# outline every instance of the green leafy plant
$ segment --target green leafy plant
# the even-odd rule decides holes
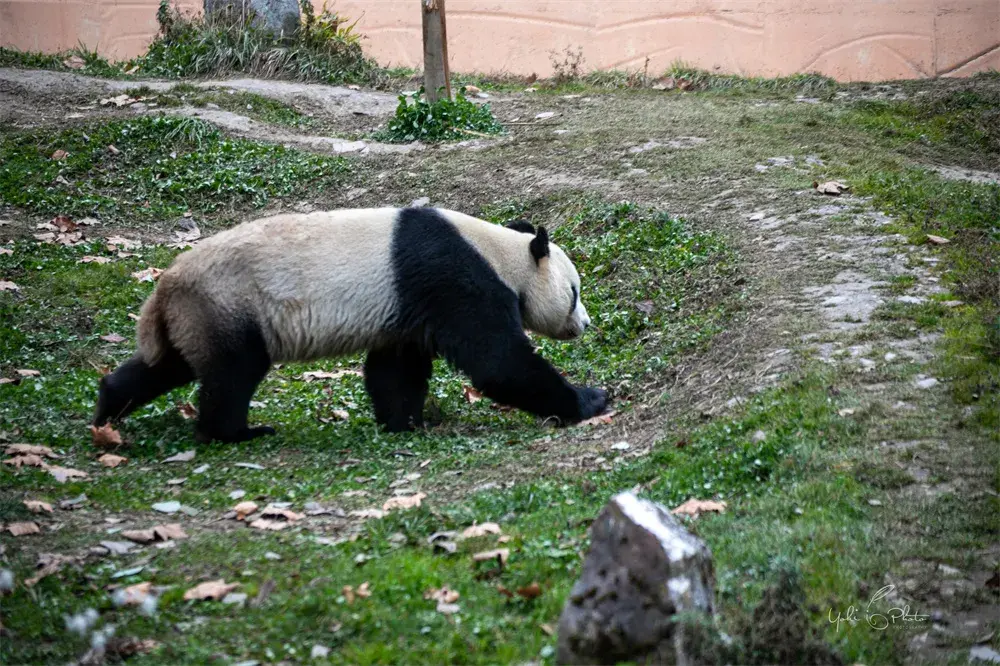
[[[390,142],[400,143],[418,140],[432,142],[464,139],[483,134],[501,134],[505,130],[492,114],[489,104],[476,105],[464,96],[465,87],[456,92],[454,100],[443,98],[433,103],[422,98],[423,88],[409,96],[400,94],[395,116],[389,121],[387,128],[375,134],[377,139]]]

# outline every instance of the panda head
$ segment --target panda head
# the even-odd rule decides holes
[[[591,320],[580,298],[580,277],[573,263],[561,248],[549,241],[547,231],[542,227],[536,229],[526,222],[518,221],[508,225],[511,229],[533,235],[528,248],[534,261],[534,272],[520,295],[523,321],[525,328],[554,339],[567,340],[580,336],[589,325]]]

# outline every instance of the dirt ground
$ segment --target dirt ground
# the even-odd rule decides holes
[[[307,201],[271,205],[265,212],[406,204],[426,196],[431,205],[474,212],[484,204],[514,196],[534,200],[593,192],[608,200],[628,199],[687,219],[696,229],[721,231],[741,256],[740,281],[745,301],[725,331],[639,392],[646,397],[605,430],[560,439],[560,447],[539,445],[530,464],[506,462],[484,477],[451,479],[438,497],[455,497],[519,474],[611,469],[603,455],[612,441],[629,440],[637,457],[671,431],[679,419],[715,419],[739,408],[750,396],[778,386],[817,364],[848,372],[860,398],[845,418],[867,419],[873,439],[854,464],[876,461],[896,469],[908,481],[888,488],[871,506],[883,512],[877,527],[898,543],[900,556],[883,578],[909,604],[932,619],[907,642],[910,664],[964,660],[1000,620],[997,601],[962,593],[969,588],[983,590],[1000,563],[1000,541],[985,549],[964,552],[962,542],[941,537],[937,559],[920,556],[925,512],[945,494],[980,507],[982,498],[996,498],[995,471],[987,464],[990,442],[964,424],[970,415],[949,398],[946,377],[938,375],[939,333],[888,325],[877,313],[897,303],[922,304],[944,292],[935,248],[887,231],[892,219],[852,192],[833,197],[816,193],[809,181],[842,172],[849,155],[867,150],[851,137],[805,123],[815,133],[796,136],[803,126],[784,123],[789,116],[814,113],[819,123],[838,115],[839,101],[689,98],[648,91],[625,94],[588,92],[583,94],[491,93],[488,100],[499,120],[511,129],[507,136],[440,146],[378,144],[363,137],[390,117],[397,102],[393,95],[319,85],[243,79],[197,82],[198,86],[254,92],[316,115],[332,130],[317,134],[268,124],[230,111],[176,107],[165,112],[199,117],[236,136],[351,158],[358,174],[348,188],[314,193]],[[91,120],[160,112],[155,103],[116,109],[97,101],[136,85],[53,72],[0,69],[0,125],[16,128],[63,128]],[[996,171],[928,163],[948,178],[1000,183]],[[0,216],[12,222],[6,235],[28,234],[41,219],[8,207]],[[736,114],[761,131],[755,135],[738,133],[729,119]],[[155,91],[170,89],[171,83],[142,82]],[[958,558],[965,566],[943,565]]]

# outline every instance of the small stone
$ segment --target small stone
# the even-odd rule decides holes
[[[1000,664],[1000,653],[986,645],[978,645],[970,648],[969,659],[971,661],[983,661],[989,663],[995,663]]]
[[[283,558],[279,554],[269,551],[264,554],[265,559],[273,561],[279,561]]]
[[[233,500],[237,500],[242,498],[246,495],[246,491],[242,490],[243,489],[239,489],[233,491],[229,493],[229,498]]]
[[[898,302],[910,304],[921,304],[925,302],[925,299],[921,297],[905,295],[901,296],[897,299]]]
[[[327,647],[319,644],[312,645],[310,656],[313,659],[322,659],[327,658],[331,650]]]
[[[409,203],[409,207],[414,208],[418,208],[428,206],[430,202],[430,198],[426,196],[415,199]]]
[[[181,504],[177,501],[169,501],[167,502],[157,503],[152,505],[152,509],[158,512],[171,514],[181,510]]]
[[[693,663],[687,641],[673,620],[674,614],[688,612],[713,614],[714,575],[711,552],[702,541],[690,533],[662,506],[640,499],[631,493],[621,493],[605,506],[591,528],[591,545],[580,577],[571,590],[559,622],[557,664],[599,664],[632,661],[647,663]],[[637,614],[641,614],[642,622],[636,622]]]
[[[936,386],[939,382],[936,378],[930,377],[925,377],[927,378],[918,379],[915,383],[918,388],[924,389],[928,389]]]
[[[211,466],[207,464],[205,464],[198,467],[193,470],[192,471],[193,474],[201,474],[208,470]]]
[[[767,437],[766,433],[762,430],[758,430],[753,433],[752,440],[754,443],[758,443],[764,441]]]
[[[897,358],[899,358],[897,354],[893,352],[887,352],[884,356],[884,360],[887,362],[891,362]]]
[[[627,450],[630,448],[630,444],[625,441],[621,441],[612,445],[610,449],[621,451]]]
[[[869,499],[867,503],[871,506],[876,506],[874,507],[882,506],[882,502],[880,500],[876,499]]]
[[[219,105],[218,105],[214,103],[210,102],[205,105],[206,110],[207,109],[216,110],[220,109]]]
[[[222,599],[222,603],[226,605],[234,605],[243,606],[246,602],[248,595],[244,593],[231,592]]]

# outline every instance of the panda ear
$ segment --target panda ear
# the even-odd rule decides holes
[[[536,232],[534,226],[525,220],[516,220],[511,222],[507,226],[507,228],[520,232],[534,235]]]
[[[536,234],[528,246],[536,262],[536,264],[540,262],[542,258],[549,256],[549,240],[547,232],[544,227],[538,227]]]

